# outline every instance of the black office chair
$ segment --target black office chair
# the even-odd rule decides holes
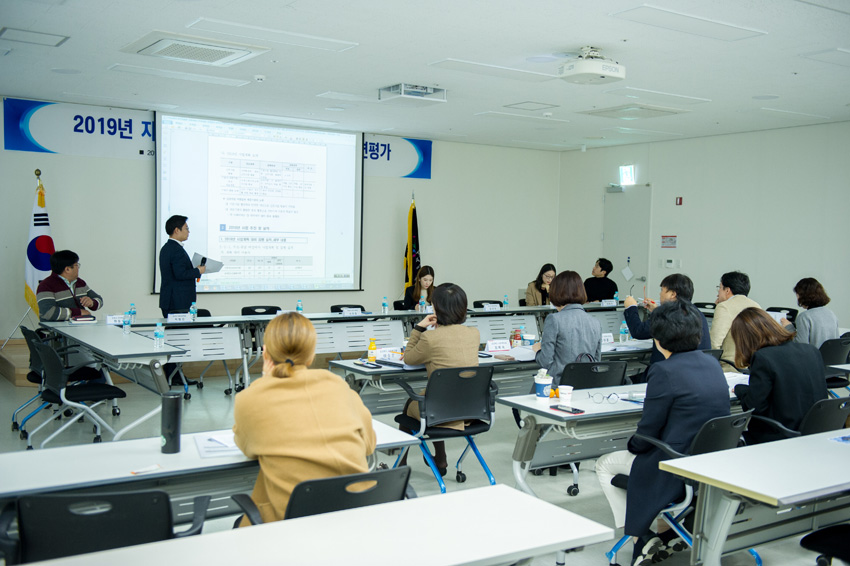
[[[175,533],[169,496],[163,491],[60,495],[34,495],[21,497],[14,503],[9,503],[0,516],[0,548],[6,555],[6,564],[27,563],[201,534],[210,496],[195,497],[193,524],[187,531]],[[9,525],[16,517],[18,525],[18,539],[12,539],[7,533]]]
[[[94,442],[101,442],[101,427],[105,428],[114,435],[115,431],[92,409],[105,402],[126,397],[126,393],[118,387],[104,383],[93,383],[89,382],[73,384],[69,388],[68,379],[79,367],[66,368],[55,349],[46,344],[39,343],[34,345],[44,369],[44,388],[42,392],[42,400],[53,405],[63,405],[73,410],[72,418],[40,443],[42,448],[51,440],[74,423],[79,416],[88,415],[94,422]],[[52,421],[48,419],[39,425],[27,438],[27,450],[32,449],[32,435]]]
[[[850,357],[850,336],[842,336],[842,337],[825,341],[819,349],[823,359],[825,376],[830,393],[834,398],[838,395],[830,390],[844,387],[850,389],[850,382],[847,371],[832,368],[828,366],[847,364]]]
[[[19,431],[19,435],[22,440],[26,440],[29,434],[26,428],[26,423],[43,409],[47,409],[51,405],[43,400],[39,406],[25,416],[19,424],[16,416],[24,409],[41,398],[43,389],[43,367],[38,353],[34,345],[38,343],[48,344],[48,339],[43,337],[36,332],[24,326],[19,326],[29,352],[29,371],[26,377],[29,382],[38,385],[38,393],[15,410],[12,417],[12,431]],[[86,365],[73,372],[69,377],[69,382],[96,380],[103,378],[103,373],[93,366]],[[74,347],[63,347],[58,350],[61,354],[73,353],[77,351]],[[113,414],[120,415],[120,410],[116,405],[113,409]],[[70,412],[65,416],[70,416]]]
[[[519,299],[519,301],[518,303],[520,307],[524,307],[527,306],[527,302],[526,299]]]
[[[613,361],[609,362],[575,362],[566,365],[560,377],[559,384],[572,386],[574,390],[590,389],[594,388],[620,386],[626,383],[626,373],[628,362],[624,361]],[[580,462],[572,462],[568,465],[572,473],[573,484],[567,488],[568,495],[573,496],[578,495],[580,491],[578,483]],[[551,466],[546,468],[539,468],[532,470],[532,475],[540,475],[547,469],[552,477],[558,475],[558,466]]]
[[[708,318],[712,318],[716,307],[716,304],[713,302],[694,302],[693,305],[698,309],[702,311],[710,311],[702,313]]]
[[[335,305],[331,305],[330,312],[335,313],[342,313],[343,309],[350,308],[355,308],[360,309],[361,312],[365,311],[364,305],[354,304],[337,304]]]
[[[766,428],[780,435],[779,439],[803,436],[841,429],[850,415],[850,398],[831,398],[817,401],[805,414],[798,430],[789,429],[779,422],[770,418],[756,415],[752,417],[751,429],[755,424],[760,428]]]
[[[405,310],[405,305],[404,300],[394,300],[393,303],[393,310],[399,311],[404,310]]]
[[[845,523],[820,529],[805,536],[801,539],[800,544],[805,549],[820,553],[816,560],[817,566],[830,566],[834,557],[845,562],[850,562],[850,546],[847,542],[850,538],[850,524]]]
[[[794,322],[798,313],[797,309],[786,307],[769,307],[764,310],[770,312],[782,313],[787,320],[792,323]]]
[[[635,433],[634,437],[646,441],[662,451],[670,459],[674,459],[736,448],[740,444],[742,435],[746,429],[752,415],[752,410],[743,413],[715,418],[706,422],[696,434],[687,452],[681,453],[675,450],[668,444],[655,438]],[[681,502],[673,503],[659,515],[676,533],[687,546],[693,547],[693,537],[683,524],[684,518],[690,513],[696,482],[685,479],[685,496]],[[611,565],[617,564],[616,553],[632,538],[625,534],[606,555]],[[628,475],[618,474],[610,481],[613,486],[625,489],[628,485]],[[762,564],[755,550],[748,550],[756,559],[757,563]],[[685,550],[684,546],[673,550]],[[659,556],[660,559],[668,556]]]
[[[258,361],[262,359],[262,351],[263,339],[266,323],[250,324],[247,332],[243,334],[243,347],[251,358],[248,363],[248,370],[255,365]],[[282,309],[277,306],[263,305],[243,306],[241,312],[241,316],[266,315],[275,315]],[[238,393],[244,389],[245,380],[242,374],[243,369],[241,364],[236,373],[235,380],[235,391]],[[228,391],[226,389],[225,394],[229,395]]]
[[[412,432],[420,441],[419,447],[439,484],[442,493],[446,493],[446,486],[427,446],[426,440],[444,440],[450,438],[465,437],[467,444],[456,465],[456,481],[462,483],[467,480],[462,468],[462,463],[471,447],[492,485],[496,485],[495,479],[473,440],[473,436],[488,431],[495,419],[495,401],[498,388],[492,380],[493,367],[475,367],[437,369],[430,375],[424,395],[416,394],[409,384],[403,381],[398,383],[407,393],[411,400],[418,403],[421,419],[417,420],[405,414],[397,415],[394,420],[403,428]],[[470,421],[463,431],[437,426],[454,421]],[[395,465],[409,448],[405,447]]]
[[[496,300],[474,300],[473,303],[473,308],[484,308],[485,305],[489,304],[493,304],[502,305],[504,301]]]
[[[710,349],[706,350],[702,350],[704,353],[709,355],[715,358],[716,360],[720,361],[722,354],[723,350],[721,349]]]
[[[291,493],[283,519],[291,519],[391,502],[416,497],[415,492],[408,488],[410,469],[407,465],[396,468],[303,481],[296,485]],[[236,494],[231,497],[242,510],[252,525],[262,524],[263,522],[257,507],[247,494]]]

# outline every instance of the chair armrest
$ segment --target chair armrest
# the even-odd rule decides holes
[[[721,358],[718,362],[725,363],[726,363],[733,367],[735,370],[743,374],[749,374],[749,369],[747,368],[739,368],[735,365],[733,360],[730,360]]]
[[[492,414],[495,410],[496,399],[499,390],[498,386],[495,382],[491,381],[489,390],[490,398],[489,396],[490,411]]]
[[[421,402],[424,401],[424,395],[418,394],[414,392],[410,384],[405,381],[398,381],[397,383],[408,395],[411,400],[417,401]]]
[[[6,564],[15,564],[19,563],[18,556],[18,540],[10,537],[8,532],[17,515],[16,510],[16,506],[14,502],[9,502],[0,513],[0,557],[2,557]]]
[[[254,525],[263,524],[263,520],[260,515],[258,508],[250,497],[245,494],[235,494],[230,497],[238,505],[253,526]]]
[[[634,438],[647,442],[659,449],[672,459],[686,457],[687,455],[674,450],[669,444],[658,439],[640,434],[635,434]]]
[[[802,436],[799,431],[792,430],[786,427],[776,420],[763,416],[751,415],[751,422],[756,421],[777,432],[788,438]]]
[[[204,496],[199,496],[194,498],[193,503],[193,521],[191,526],[188,530],[173,534],[175,538],[178,538],[197,535],[201,533],[204,523],[209,505],[211,501],[211,496],[206,495]]]

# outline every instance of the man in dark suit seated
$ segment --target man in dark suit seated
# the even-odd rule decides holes
[[[168,219],[165,225],[165,229],[169,236],[169,240],[162,246],[159,257],[159,263],[161,280],[159,305],[164,318],[170,313],[187,312],[192,303],[196,301],[196,281],[205,271],[205,266],[194,267],[187,253],[183,248],[183,243],[189,238],[189,229],[186,216],[174,215]],[[175,364],[166,364],[164,368],[167,377],[175,369]],[[172,385],[182,384],[176,374]],[[196,381],[188,380],[188,385],[195,385]]]
[[[688,276],[681,274],[672,274],[665,277],[660,283],[660,302],[656,303],[648,298],[644,299],[643,306],[652,313],[658,305],[672,300],[681,299],[691,302],[694,294],[693,282]],[[641,322],[637,306],[637,301],[631,296],[627,296],[624,301],[624,317],[632,337],[640,340],[653,338],[650,331],[650,321],[651,315]],[[700,313],[702,317],[702,338],[698,346],[698,350],[710,350],[711,346],[708,324],[704,314]],[[664,359],[663,354],[653,345],[649,361],[650,365]],[[645,383],[648,370],[631,377],[634,383]]]
[[[637,433],[662,440],[680,452],[687,451],[694,437],[704,423],[713,418],[730,415],[730,397],[723,371],[715,359],[696,349],[702,338],[702,314],[688,301],[676,299],[664,303],[655,309],[650,320],[650,330],[657,348],[665,359],[650,365],[642,417],[637,427]],[[652,533],[650,529],[659,512],[684,495],[684,485],[680,478],[658,470],[658,463],[666,458],[662,452],[650,444],[632,437],[628,444],[628,450],[606,454],[596,461],[596,474],[614,515],[616,528],[624,527],[624,534],[636,537],[633,565],[650,565],[656,552],[681,547],[674,539],[675,531]],[[625,491],[610,484],[616,474],[629,474],[629,489]]]

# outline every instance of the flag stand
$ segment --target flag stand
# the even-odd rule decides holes
[[[27,310],[14,328],[11,333],[4,342],[2,346],[0,346],[0,351],[2,351],[20,325],[32,310],[32,308],[28,306]]]

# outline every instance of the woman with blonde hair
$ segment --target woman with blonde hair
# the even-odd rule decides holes
[[[259,460],[260,470],[251,496],[265,522],[282,520],[294,486],[303,481],[369,471],[367,456],[374,452],[376,443],[371,416],[358,395],[338,376],[326,370],[308,369],[314,358],[316,341],[316,332],[311,322],[299,313],[285,313],[274,318],[265,329],[262,376],[235,397],[233,430],[236,444],[247,457]],[[240,526],[251,524],[244,516]]]

